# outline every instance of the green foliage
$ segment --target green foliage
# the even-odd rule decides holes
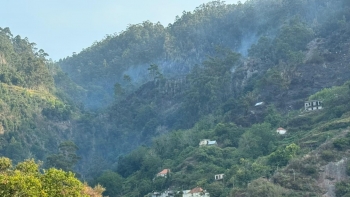
[[[326,88],[309,97],[310,100],[322,100],[325,106],[334,106],[337,104],[333,102],[339,99],[338,98],[343,96],[348,90],[348,87],[344,86],[335,86],[337,87],[327,88]]]
[[[290,159],[291,159],[296,156],[297,152],[299,151],[300,147],[293,143],[283,148],[280,148],[278,149],[274,152],[269,155],[268,158],[269,163],[274,166],[278,166],[281,167],[286,165]]]
[[[220,182],[215,182],[213,183],[208,185],[206,190],[210,193],[210,196],[215,197],[223,197],[228,195],[226,194],[224,184]]]
[[[188,78],[190,86],[185,95],[184,101],[182,105],[185,110],[184,117],[184,124],[188,124],[188,122],[193,122],[193,123],[199,119],[199,117],[206,115],[215,111],[223,102],[229,98],[229,96],[232,92],[229,85],[231,76],[231,68],[233,68],[239,59],[240,55],[229,50],[223,50],[218,56],[209,58],[207,61],[203,62],[203,68],[197,67],[193,68],[193,71],[189,74]]]
[[[336,139],[333,143],[334,147],[338,149],[339,150],[344,150],[350,146],[350,142],[349,135],[350,137],[349,133],[346,138],[342,138]]]
[[[78,156],[77,156],[76,152],[79,148],[71,141],[66,141],[59,144],[59,153],[48,156],[47,159],[46,165],[48,168],[52,167],[64,170],[65,171],[72,171],[75,164],[79,161],[80,157]]]
[[[278,197],[282,196],[287,193],[286,190],[278,185],[275,185],[267,180],[267,179],[260,178],[251,182],[247,189],[247,192],[248,196],[253,197],[257,196],[262,197]]]
[[[49,118],[50,119],[64,120],[68,120],[70,117],[72,112],[70,106],[66,105],[63,103],[57,100],[51,102],[51,105],[47,107],[42,110],[42,114]]]
[[[15,168],[15,170],[17,170],[27,174],[35,174],[39,173],[39,164],[38,164],[33,160],[35,159],[29,159],[31,160],[26,160],[23,162],[17,164]]]
[[[337,182],[335,186],[335,191],[336,197],[345,197],[349,196],[350,192],[350,183],[345,181],[340,181],[342,182]]]
[[[50,170],[45,171],[45,172],[40,178],[42,183],[43,189],[44,192],[49,196],[55,197],[66,196],[85,196],[83,195],[82,195],[83,185],[79,180],[75,178],[74,174],[71,172],[66,172],[52,168],[48,169]]]
[[[287,62],[291,64],[300,64],[302,61],[303,55],[301,51],[305,50],[307,43],[313,39],[314,33],[312,29],[311,29],[297,17],[291,19],[288,23],[283,25],[280,30],[276,38],[272,40],[267,37],[261,37],[256,45],[254,43],[249,51],[249,55],[260,58],[265,61],[270,61],[276,64],[281,60]]]
[[[265,116],[264,121],[265,122],[270,123],[272,127],[279,127],[281,125],[282,121],[282,117],[280,113],[278,113],[276,108],[272,105],[271,105],[269,106],[268,107],[267,112],[267,116]]]
[[[240,139],[239,144],[239,149],[242,153],[248,157],[255,158],[259,156],[266,155],[270,153],[274,148],[276,140],[277,140],[277,136],[276,132],[272,129],[270,124],[268,123],[261,123],[263,124],[258,124],[252,125],[252,127],[248,129],[248,131],[244,133]]]
[[[330,150],[325,150],[321,152],[321,158],[328,162],[332,161],[336,158],[335,157],[334,153]]]
[[[85,173],[84,177],[107,186],[106,195],[142,196],[152,191],[161,191],[171,187],[177,188],[201,186],[209,191],[212,196],[227,196],[230,187],[244,188],[241,195],[254,196],[283,196],[281,188],[263,179],[254,179],[274,176],[276,167],[284,166],[296,155],[300,147],[304,153],[324,142],[331,130],[347,127],[349,84],[318,93],[311,97],[323,100],[325,109],[315,115],[297,114],[285,123],[283,116],[292,108],[299,108],[306,96],[315,91],[320,83],[324,88],[329,84],[323,82],[331,79],[335,85],[345,77],[333,81],[334,77],[348,74],[335,69],[336,76],[318,71],[318,64],[329,60],[324,53],[328,53],[327,45],[335,45],[334,49],[329,49],[335,67],[340,63],[335,52],[342,51],[345,55],[348,32],[348,9],[333,9],[346,0],[338,0],[331,3],[327,0],[311,1],[248,1],[244,4],[226,5],[221,0],[202,5],[192,12],[185,12],[167,27],[147,21],[136,25],[130,25],[126,31],[112,35],[77,54],[60,61],[60,65],[66,74],[44,58],[48,55],[42,50],[36,50],[33,43],[12,35],[8,28],[0,29],[0,154],[13,157],[15,164],[24,158],[33,157],[47,159],[46,166],[54,166],[63,170],[47,170],[42,175],[33,159],[18,164],[13,171],[9,160],[0,159],[0,173],[10,172],[16,176],[11,182],[13,191],[3,187],[10,195],[55,196],[62,195],[79,196],[83,186],[77,182],[72,173],[62,172],[71,170],[80,158],[77,154],[83,155],[79,169]],[[312,59],[315,65],[303,64],[307,44],[315,37],[314,32],[328,42],[320,44]],[[335,18],[335,32],[331,35],[321,36],[319,26],[333,12],[343,16]],[[302,175],[317,177],[318,168],[315,163],[306,162],[294,169]],[[292,182],[289,175],[283,174],[284,186],[290,184],[292,189],[305,190],[303,183]],[[291,127],[287,135],[278,140],[275,129],[282,124]],[[219,147],[197,147],[201,139],[217,140]],[[101,103],[106,106],[114,101],[113,105],[106,110],[92,112],[82,111],[77,113],[76,108],[84,109],[99,108]],[[334,147],[344,151],[350,143],[343,139],[334,141]],[[165,167],[172,170],[171,176],[164,178],[154,176]],[[225,173],[225,181],[213,183],[213,176],[218,173]],[[261,100],[272,105],[254,109],[254,103]],[[315,66],[316,73],[313,79],[308,76],[309,70],[308,66]],[[68,104],[62,89],[75,101]],[[75,140],[81,149],[71,142],[64,142],[57,148],[59,141]],[[321,158],[330,160],[331,154],[323,151]],[[29,191],[32,187],[43,188],[44,193],[39,193],[35,190]],[[53,81],[51,73],[59,90],[54,94]],[[115,172],[104,170],[116,164]],[[322,71],[332,71],[326,63]],[[247,49],[256,42],[249,51],[249,56],[245,57]],[[11,180],[6,173],[4,180]],[[83,102],[86,106],[75,106]],[[19,185],[16,180],[24,179]],[[146,145],[134,150],[138,145]],[[20,190],[26,194],[15,193]]]
[[[11,168],[12,166],[12,161],[10,159],[5,157],[1,157],[0,160],[0,171],[3,172]]]
[[[1,62],[0,75],[0,82],[12,85],[31,88],[36,89],[49,89],[53,87],[53,78],[49,73],[48,69],[45,64],[45,52],[41,49],[37,52],[35,47],[36,43],[30,43],[27,38],[22,39],[20,36],[13,37],[8,27],[4,29],[0,28],[0,48],[2,49],[0,55]]]
[[[44,171],[44,173],[39,173],[39,165],[32,159],[17,164],[14,169],[7,169],[7,171],[2,171],[0,174],[0,195],[5,197],[22,196],[28,196],[57,197],[68,196],[85,197],[89,196],[84,189],[84,185],[77,179],[75,178],[74,174],[70,172],[66,172],[52,168]],[[7,162],[6,166],[10,166],[7,164],[12,162],[10,159],[4,157],[0,159]],[[89,188],[86,185],[85,188]]]
[[[155,64],[151,64],[149,68],[146,70],[148,70],[151,77],[155,82],[155,80],[159,80],[163,79],[163,76],[159,70],[159,69],[158,65]]]
[[[108,196],[116,196],[122,193],[123,179],[120,175],[114,172],[110,171],[107,171],[105,172],[94,181],[102,185],[108,189],[102,193],[105,195]]]
[[[130,154],[124,157],[120,157],[118,163],[118,168],[117,172],[124,177],[130,176],[133,172],[140,170],[142,166],[140,165],[142,162],[147,150],[143,147],[141,147],[137,149]]]
[[[217,124],[214,130],[216,136],[219,136],[218,141],[222,142],[223,146],[226,147],[238,147],[239,142],[239,138],[243,133],[244,132],[242,128],[240,128],[236,125],[233,123],[224,124],[226,123],[220,123],[218,124]]]
[[[166,32],[164,31],[164,27],[159,23],[151,23],[150,21],[146,21],[140,24],[131,25],[124,31],[119,34],[109,35],[103,40],[99,42],[95,42],[92,46],[84,50],[80,53],[69,58],[62,59],[59,63],[63,70],[79,85],[88,91],[88,94],[84,95],[83,100],[87,107],[95,109],[101,105],[105,106],[113,101],[113,85],[117,83],[123,83],[122,86],[127,85],[128,82],[123,81],[124,72],[129,69],[131,65],[137,66],[154,62],[164,53],[164,48]],[[146,73],[146,67],[141,71]]]
[[[233,183],[237,186],[246,188],[251,181],[257,178],[262,177],[269,177],[271,172],[270,166],[265,165],[265,162],[258,161],[254,161],[246,159],[241,158],[240,160],[239,158],[239,164],[232,166],[230,171],[234,172],[233,173],[232,179]]]

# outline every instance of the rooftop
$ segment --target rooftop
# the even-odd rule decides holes
[[[170,173],[170,169],[163,169],[162,171],[157,174],[165,174]]]
[[[200,187],[195,187],[197,188],[193,188],[189,193],[193,194],[194,193],[199,193],[205,191]]]

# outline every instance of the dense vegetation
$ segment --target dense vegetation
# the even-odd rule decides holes
[[[250,0],[243,4],[228,5],[218,0],[198,7],[192,12],[186,12],[166,27],[148,22],[130,26],[124,31],[107,37],[79,53],[63,59],[57,64],[46,59],[47,54],[28,40],[11,34],[9,28],[0,29],[0,154],[12,159],[16,167],[12,168],[7,159],[2,158],[0,163],[8,162],[0,173],[0,178],[11,183],[0,185],[0,192],[10,191],[16,196],[20,190],[30,196],[40,195],[55,196],[46,188],[57,178],[67,177],[77,189],[59,189],[55,192],[74,192],[76,196],[103,190],[89,188],[77,180],[71,172],[75,171],[78,178],[94,185],[100,184],[107,188],[103,194],[110,196],[143,196],[155,191],[190,189],[199,185],[213,196],[318,196],[328,192],[328,187],[317,183],[327,183],[335,186],[334,196],[349,196],[348,186],[349,182],[348,175],[339,178],[327,170],[333,162],[349,171],[350,119],[350,64],[350,0]],[[322,100],[324,110],[306,113],[303,109],[305,100]],[[217,140],[218,146],[198,146],[201,139]],[[30,158],[43,161],[43,169],[58,168],[42,171],[33,160],[17,163]],[[166,178],[155,175],[163,169],[172,169]],[[276,130],[279,126],[287,129],[287,135],[277,135]],[[214,174],[225,174],[223,181],[214,181]]]
[[[251,45],[264,36],[270,39],[264,40],[268,42],[278,34],[284,34],[283,38],[276,40],[275,50],[271,51],[267,45],[261,53],[268,51],[275,57],[269,59],[275,62],[281,58],[285,59],[290,56],[295,56],[291,59],[297,59],[299,50],[305,49],[307,43],[314,35],[312,29],[318,32],[319,24],[323,24],[328,17],[338,10],[342,2],[325,0],[319,1],[312,0],[282,1],[250,0],[243,4],[228,5],[220,1],[214,1],[210,3],[201,5],[192,12],[183,12],[182,17],[176,17],[175,22],[165,27],[158,23],[154,24],[148,21],[142,23],[129,26],[125,31],[108,36],[103,40],[95,43],[90,47],[79,53],[63,59],[59,63],[62,69],[79,85],[86,89],[87,93],[82,101],[88,108],[97,108],[101,105],[105,106],[113,100],[113,84],[118,83],[126,85],[127,81],[123,80],[125,75],[130,77],[132,84],[138,86],[151,78],[145,74],[150,64],[157,64],[167,77],[187,74],[195,64],[199,64],[209,56],[215,55],[217,47],[229,48],[246,56]],[[307,30],[301,25],[290,28],[280,28],[294,16],[301,17],[302,21],[308,25]],[[294,43],[295,38],[300,40]],[[285,45],[292,41],[290,46]],[[287,50],[293,50],[290,54]]]
[[[1,76],[0,85],[0,106],[1,110],[0,115],[0,134],[1,146],[0,151],[2,155],[9,157],[16,163],[26,158],[34,157],[44,161],[46,154],[56,151],[60,141],[67,138],[57,133],[61,130],[56,123],[72,118],[74,108],[70,106],[62,96],[61,92],[55,90],[53,77],[51,74],[54,65],[45,59],[47,55],[42,49],[38,50],[35,47],[35,43],[30,43],[27,38],[23,39],[19,36],[13,37],[9,29],[10,28],[0,29],[0,61]]]
[[[103,196],[102,195],[104,188],[98,185],[93,189],[85,184],[81,183],[74,175],[72,172],[67,172],[53,168],[46,170],[41,173],[39,168],[40,166],[33,159],[18,163],[15,167],[12,167],[12,160],[1,156],[0,161],[0,194],[5,197],[22,196],[40,196],[44,197],[48,196],[53,197],[67,196],[86,197],[90,196],[95,197]]]

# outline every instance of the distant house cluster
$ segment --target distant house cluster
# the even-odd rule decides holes
[[[152,193],[152,197],[171,197],[175,196],[176,192],[175,192],[171,190],[168,190],[161,193],[162,192],[154,192]]]
[[[216,146],[217,144],[217,142],[215,141],[216,140],[212,141],[208,139],[204,139],[200,141],[199,146]]]
[[[208,197],[210,196],[208,192],[200,187],[196,187],[190,190],[184,190],[180,191],[170,190],[169,189],[163,192],[158,192],[156,191],[148,194],[147,196],[150,197],[172,197],[176,195],[177,194],[182,194],[183,197]],[[157,176],[155,177],[162,177],[166,178],[170,173],[170,169],[164,169],[155,175]],[[215,180],[219,180],[223,179],[224,174],[217,174],[219,175],[215,175]]]
[[[304,108],[305,106],[305,111],[309,111],[318,110],[322,109],[322,101],[316,100],[313,100],[309,101],[305,101]]]
[[[168,190],[161,193],[162,192],[153,192],[151,196],[154,197],[171,197],[176,195],[177,194],[182,193],[182,197],[210,197],[210,194],[205,190],[200,187],[197,187],[190,190],[177,191]]]

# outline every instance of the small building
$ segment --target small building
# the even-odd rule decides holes
[[[305,111],[309,111],[318,110],[322,109],[322,101],[316,100],[313,100],[309,101],[305,101],[304,108],[305,106]]]
[[[255,107],[264,105],[264,102],[259,102],[254,105]]]
[[[170,169],[164,169],[155,176],[160,177],[165,177],[165,179],[168,175],[169,173],[170,175]]]
[[[208,139],[204,139],[200,141],[199,146],[205,146],[209,143],[207,142],[211,140]]]
[[[224,174],[216,174],[214,177],[216,181],[223,180],[224,176]]]
[[[208,139],[204,139],[200,141],[199,146],[216,146],[217,144],[217,142],[215,141],[216,140],[212,141]]]
[[[183,193],[183,197],[210,197],[210,194],[204,190],[200,187],[196,186],[198,187],[191,189],[193,190],[184,190]]]
[[[171,190],[167,190],[161,193],[162,192],[154,192],[152,193],[152,197],[171,197],[175,196],[176,192],[175,192]]]
[[[160,197],[161,195],[161,193],[159,192],[153,192],[152,195],[152,197]]]
[[[281,127],[280,127],[275,131],[279,134],[284,135],[287,131],[287,130]]]

